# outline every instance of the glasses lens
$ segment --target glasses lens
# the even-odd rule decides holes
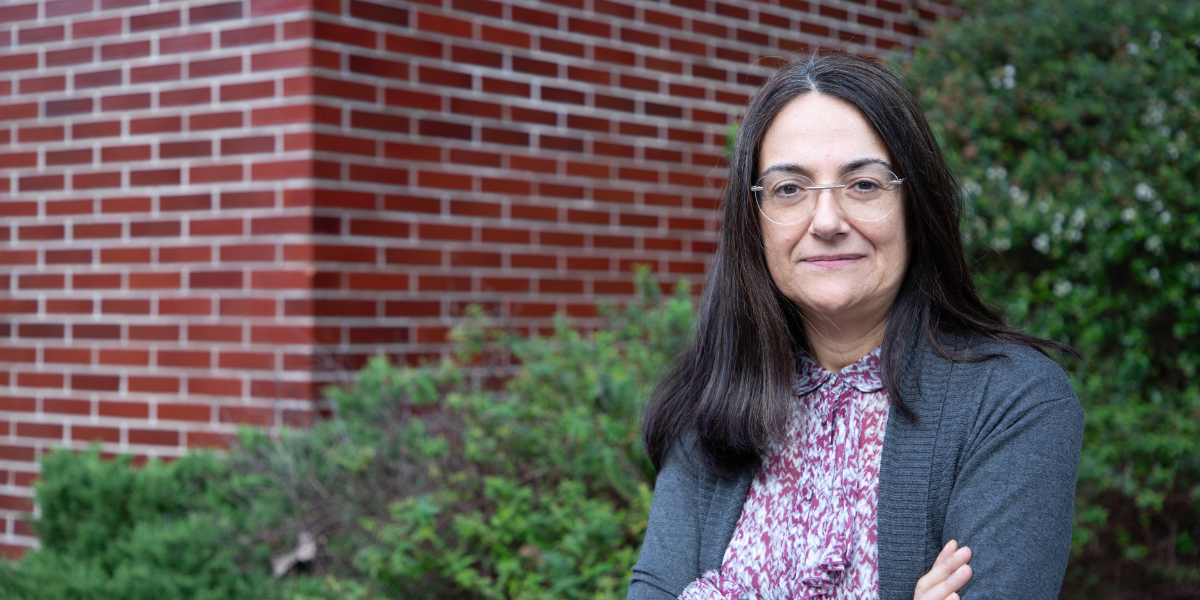
[[[894,210],[898,197],[899,180],[895,174],[883,169],[869,168],[848,173],[839,179],[838,185],[846,186],[840,189],[840,205],[847,216],[853,219],[867,221],[881,219]]]
[[[809,198],[816,192],[810,192],[808,188],[815,185],[811,180],[802,175],[784,172],[773,172],[762,178],[757,185],[763,189],[757,193],[760,209],[769,219],[778,223],[793,223],[803,219],[811,211]]]
[[[861,221],[878,220],[888,215],[895,208],[898,199],[899,179],[893,172],[877,168],[867,168],[845,174],[833,185],[815,184],[811,179],[794,173],[774,172],[762,178],[757,185],[762,188],[756,195],[760,209],[769,220],[782,224],[793,224],[807,219],[816,206],[818,197],[824,190],[829,189],[848,218]]]

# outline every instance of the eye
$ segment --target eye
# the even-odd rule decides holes
[[[785,182],[773,188],[773,194],[782,197],[791,197],[801,193],[803,190],[797,183],[791,182]]]
[[[853,191],[862,192],[872,192],[881,189],[882,185],[878,182],[871,179],[858,179],[851,183],[850,187]]]

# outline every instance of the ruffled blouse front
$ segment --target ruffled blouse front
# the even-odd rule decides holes
[[[788,422],[787,442],[769,453],[750,488],[738,525],[727,549],[720,572],[711,571],[685,589],[680,600],[799,600],[811,598],[846,599],[878,598],[877,543],[877,498],[879,467],[889,403],[880,375],[879,348],[835,374],[804,356],[798,362],[793,409]]]

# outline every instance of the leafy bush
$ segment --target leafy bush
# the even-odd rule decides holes
[[[140,469],[131,468],[127,457],[103,462],[96,451],[80,455],[61,449],[42,458],[42,480],[36,491],[42,517],[33,524],[43,546],[16,565],[0,563],[0,588],[5,598],[38,600],[77,599],[115,600],[228,599],[256,599],[265,597],[266,586],[261,571],[243,569],[242,562],[253,545],[241,549],[224,542],[235,527],[220,508],[227,508],[214,493],[224,465],[209,454],[195,454],[167,465],[153,462]]]
[[[376,592],[415,598],[456,597],[503,598],[622,598],[647,519],[653,473],[641,450],[637,429],[644,392],[659,367],[675,352],[691,328],[692,308],[685,288],[669,301],[660,301],[656,286],[643,274],[640,284],[648,302],[607,313],[607,325],[586,337],[560,320],[553,337],[525,339],[491,328],[480,312],[454,334],[460,348],[459,361],[417,369],[398,369],[381,360],[372,361],[351,388],[331,390],[340,416],[305,432],[282,436],[278,442],[257,443],[235,460],[271,482],[254,490],[256,496],[283,506],[309,507],[271,525],[329,535],[328,561],[338,574],[367,580]],[[466,385],[462,364],[485,376],[510,358],[521,367],[500,391]],[[276,456],[294,470],[284,478],[270,460],[247,460],[247,456]],[[345,506],[333,515],[326,492]]]
[[[643,272],[639,279],[645,302],[606,312],[605,326],[586,336],[560,320],[552,337],[525,339],[493,328],[480,311],[454,333],[461,351],[458,360],[416,368],[396,367],[381,358],[370,361],[350,387],[329,389],[337,414],[305,430],[246,430],[227,456],[191,455],[170,464],[132,468],[126,459],[102,462],[96,452],[78,456],[64,450],[46,457],[36,497],[42,513],[35,526],[44,546],[15,564],[0,563],[0,588],[6,597],[29,599],[203,598],[307,600],[403,598],[622,598],[647,519],[653,474],[637,435],[644,392],[661,365],[674,354],[691,329],[692,307],[685,286],[670,300],[660,298],[657,285]],[[270,557],[292,550],[303,532],[321,543],[308,577],[271,580]],[[500,391],[485,386],[493,375],[509,375]]]
[[[1118,589],[1141,589],[1141,597],[1194,597],[1200,590],[1198,500],[1200,496],[1200,293],[1200,145],[1200,5],[1190,0],[1063,0],[991,0],[970,3],[962,20],[943,24],[914,59],[907,74],[963,178],[974,212],[966,224],[984,293],[1030,333],[1074,344],[1089,360],[1071,373],[1086,411],[1086,430],[1079,484],[1074,557],[1066,588],[1074,598]]]

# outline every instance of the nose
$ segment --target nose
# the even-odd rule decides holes
[[[848,225],[844,214],[835,195],[835,190],[828,189],[820,191],[816,199],[809,230],[815,235],[823,239],[831,240],[837,235],[845,232]]]

